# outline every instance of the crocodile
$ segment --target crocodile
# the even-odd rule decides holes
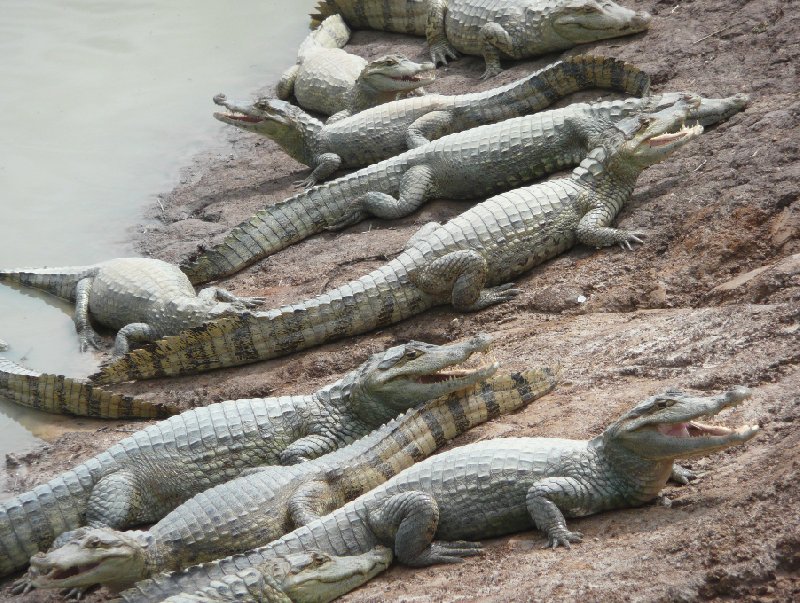
[[[317,457],[350,443],[416,404],[471,385],[492,376],[498,365],[489,362],[477,368],[455,368],[475,354],[489,349],[490,340],[487,336],[476,336],[464,342],[439,346],[412,341],[376,354],[336,382],[308,395],[236,400],[227,401],[188,411],[143,429],[82,464],[48,482],[0,504],[0,576],[25,566],[33,553],[47,549],[58,535],[82,526],[122,528],[143,523],[153,523],[197,493],[234,478],[245,468],[271,464],[290,464]]]
[[[105,365],[99,372],[89,377],[98,384],[185,374],[265,360],[340,338],[360,334],[407,318],[435,306],[450,303],[457,312],[476,311],[508,300],[520,292],[510,282],[514,277],[580,243],[596,247],[618,245],[630,249],[633,242],[642,242],[637,233],[608,226],[630,197],[640,173],[701,134],[701,124],[671,132],[681,125],[698,99],[686,96],[682,101],[658,113],[620,123],[629,130],[625,141],[610,155],[601,147],[594,149],[568,177],[524,187],[492,197],[442,225],[429,223],[411,238],[402,254],[369,274],[310,299],[271,310],[226,318],[149,344]]]
[[[315,520],[260,548],[137,583],[120,597],[128,603],[161,601],[169,596],[193,592],[227,576],[229,587],[235,585],[237,572],[270,572],[270,561],[276,556],[315,551],[333,555],[361,555],[379,544],[392,548],[396,559],[412,567],[457,562],[481,551],[480,543],[464,540],[490,538],[535,527],[546,534],[548,548],[581,541],[582,535],[567,528],[565,517],[580,517],[615,509],[640,506],[655,498],[672,474],[674,459],[705,455],[748,441],[760,431],[758,425],[747,425],[734,429],[698,422],[698,418],[715,415],[746,400],[752,393],[746,388],[738,387],[716,396],[698,397],[674,390],[645,399],[620,417],[597,436],[586,441],[554,438],[497,438],[454,448],[413,465],[382,485],[330,514]]]
[[[299,49],[297,64],[285,71],[276,87],[277,98],[287,101],[293,94],[299,105],[306,110],[333,116],[334,121],[379,104],[394,100],[400,95],[407,94],[433,82],[435,78],[435,66],[431,63],[419,64],[400,54],[390,54],[368,62],[359,56],[348,53],[341,49],[349,39],[350,32],[339,15],[334,15],[324,20],[319,28],[310,34]]]
[[[100,349],[100,341],[90,322],[90,317],[103,326],[118,330],[114,347],[114,355],[119,356],[129,351],[131,342],[151,341],[222,316],[232,315],[247,308],[256,307],[264,301],[261,297],[238,297],[219,287],[209,287],[197,293],[185,274],[176,266],[160,260],[148,258],[118,258],[88,266],[4,270],[0,270],[0,281],[37,288],[59,297],[75,303],[75,324],[78,332],[81,352],[91,347]]]
[[[10,347],[8,343],[1,339],[0,340],[0,351],[7,351],[9,348]]]
[[[55,414],[68,414],[93,418],[116,419],[160,419],[176,414],[177,410],[167,405],[107,391],[81,380],[54,374],[40,373],[22,366],[4,357],[0,357],[0,397],[20,405]]]
[[[200,254],[182,268],[193,282],[203,282],[232,274],[252,263],[314,234],[351,225],[369,216],[390,219],[408,215],[430,198],[472,199],[510,189],[550,173],[578,164],[588,151],[598,146],[614,147],[620,137],[615,123],[634,114],[643,115],[675,105],[691,93],[671,93],[651,99],[636,99],[588,104],[574,104],[565,108],[514,118],[446,136],[265,208],[233,229],[222,242]],[[739,95],[726,99],[701,99],[691,115],[713,123],[714,118],[741,109],[747,98]]]
[[[176,570],[262,545],[339,507],[374,488],[413,464],[427,457],[448,441],[480,423],[519,409],[552,390],[556,383],[555,371],[547,369],[533,369],[508,375],[498,375],[467,390],[452,393],[406,413],[353,444],[308,462],[289,466],[258,469],[197,495],[170,513],[147,531],[119,532],[105,528],[77,529],[69,539],[62,539],[61,547],[31,558],[32,584],[40,588],[75,588],[100,583],[118,589],[163,571]]]
[[[483,56],[485,61],[484,80],[501,72],[500,58],[521,59],[566,49],[584,43],[638,33],[648,29],[651,18],[647,12],[637,12],[623,7],[610,0],[463,0],[321,0],[317,6],[317,13],[312,15],[312,26],[328,15],[340,14],[351,27],[397,32],[426,37],[432,62],[439,64],[458,57],[459,53]]]
[[[226,113],[216,112],[213,117],[223,122],[272,139],[288,154],[299,162],[312,167],[312,172],[305,181],[307,188],[327,178],[338,169],[363,167],[393,156],[447,134],[541,110],[567,94],[590,88],[605,88],[640,97],[649,91],[649,76],[632,65],[615,59],[600,56],[580,55],[560,60],[514,82],[483,92],[455,95],[434,94],[397,100],[374,107],[347,118],[324,124],[294,105],[276,99],[262,98],[253,104],[231,102],[222,94],[214,96],[214,103],[228,109]]]

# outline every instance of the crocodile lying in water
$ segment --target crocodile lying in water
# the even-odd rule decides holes
[[[278,99],[289,100],[293,94],[299,105],[307,110],[331,116],[336,120],[395,99],[400,95],[414,91],[433,82],[435,78],[435,66],[431,63],[418,64],[402,55],[394,54],[384,56],[369,62],[359,56],[348,53],[341,49],[349,39],[351,33],[340,16],[335,14],[325,20],[300,46],[297,63],[283,74],[276,88]]]
[[[34,586],[49,588],[83,587],[97,583],[110,585],[117,589],[163,571],[176,570],[262,545],[343,505],[432,454],[437,448],[480,423],[517,410],[552,390],[556,382],[553,372],[545,369],[495,376],[485,382],[411,410],[353,444],[309,462],[290,466],[259,469],[199,494],[174,510],[146,532],[118,532],[105,528],[80,529],[53,551],[33,557],[31,574]]]
[[[734,429],[697,422],[700,417],[715,415],[751,396],[747,388],[738,388],[713,397],[698,397],[672,391],[645,399],[605,429],[601,435],[587,441],[543,438],[513,438],[488,440],[448,450],[412,466],[375,489],[326,516],[319,518],[267,545],[241,554],[137,583],[120,596],[128,603],[192,600],[180,597],[166,599],[181,592],[207,596],[220,588],[219,579],[226,589],[246,592],[255,575],[269,576],[276,561],[287,555],[317,551],[332,555],[361,555],[380,545],[392,548],[398,560],[412,566],[451,563],[481,552],[480,543],[461,540],[490,538],[535,527],[546,534],[548,547],[567,546],[581,540],[581,534],[567,528],[565,517],[580,517],[615,509],[640,506],[655,498],[671,476],[674,459],[705,455],[746,442],[758,433],[758,425]],[[324,584],[317,584],[319,600],[326,600]],[[224,595],[214,601],[230,601]],[[263,600],[251,595],[247,600]]]
[[[99,349],[99,339],[90,322],[90,316],[101,325],[118,330],[114,350],[116,356],[129,351],[131,341],[150,341],[223,316],[228,316],[263,303],[263,298],[239,297],[219,287],[209,287],[197,293],[188,279],[177,266],[159,260],[147,258],[119,258],[89,266],[28,269],[0,270],[0,281],[37,288],[75,303],[75,323],[79,336],[81,351],[86,351],[90,345]]]
[[[228,401],[188,411],[137,432],[97,456],[26,493],[0,503],[0,577],[26,565],[31,554],[48,548],[59,534],[85,525],[121,528],[155,521],[199,492],[238,476],[243,469],[270,464],[291,464],[322,455],[354,441],[416,404],[471,385],[492,376],[497,363],[474,368],[455,369],[474,353],[485,351],[491,343],[487,336],[477,336],[465,342],[439,346],[412,341],[377,354],[333,384],[310,395]]]
[[[703,127],[699,125],[676,132],[699,101],[694,97],[689,97],[662,112],[649,115],[643,122],[636,117],[622,123],[632,129],[624,134],[626,138],[609,156],[603,148],[595,149],[570,176],[503,193],[479,204],[444,225],[424,226],[398,257],[365,276],[307,300],[267,311],[225,319],[163,339],[113,361],[91,377],[98,382],[106,383],[192,373],[277,357],[342,337],[352,336],[408,318],[436,305],[450,304],[458,311],[474,311],[508,300],[520,291],[509,284],[513,278],[579,243],[597,247],[641,242],[636,233],[608,227],[632,193],[639,174],[701,134]]]
[[[627,9],[609,0],[322,0],[317,5],[318,14],[312,15],[312,26],[328,15],[341,14],[352,27],[373,29],[426,36],[430,49],[431,60],[438,64],[457,57],[459,52],[484,57],[487,66],[482,78],[492,77],[501,71],[500,58],[520,59],[570,48],[578,44],[628,35],[647,30],[651,15]]]
[[[649,91],[649,76],[635,67],[615,59],[597,56],[580,55],[563,59],[510,84],[482,92],[451,96],[432,94],[389,102],[332,123],[323,124],[300,109],[283,101],[263,98],[254,104],[231,103],[221,94],[214,98],[215,103],[228,109],[230,113],[215,113],[214,117],[223,122],[270,138],[276,142],[294,159],[313,168],[306,181],[307,187],[327,178],[339,168],[353,168],[369,165],[448,134],[538,111],[570,93],[592,88],[605,88],[640,97]]]
[[[705,99],[686,93],[672,93],[650,98],[587,104],[573,104],[565,108],[510,119],[444,137],[267,207],[232,230],[221,243],[205,251],[182,268],[193,282],[203,282],[232,274],[252,263],[314,234],[351,225],[369,216],[392,219],[407,215],[431,198],[472,199],[507,190],[559,170],[576,165],[595,147],[616,148],[622,136],[616,124],[634,115],[646,117],[652,112],[664,110],[681,102],[687,95],[699,100],[689,116],[709,124],[741,109],[747,98],[740,95],[725,99]]]

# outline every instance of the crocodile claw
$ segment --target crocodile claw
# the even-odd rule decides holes
[[[448,59],[455,60],[459,58],[459,54],[448,42],[444,41],[435,44],[430,47],[430,54],[432,62],[436,65],[448,65]]]
[[[498,67],[493,67],[487,66],[484,72],[480,77],[480,80],[487,80],[493,78],[501,73],[502,69]]]
[[[24,595],[35,589],[29,572],[12,583],[9,590],[12,595]]]
[[[669,480],[681,485],[687,485],[692,481],[698,479],[702,474],[674,463],[672,471]]]
[[[559,530],[559,531],[550,535],[548,539],[548,543],[542,548],[548,548],[555,549],[560,545],[568,549],[571,548],[570,542],[581,542],[583,538],[583,534],[579,532],[573,532],[566,530]]]
[[[624,250],[632,251],[634,249],[631,245],[632,242],[643,244],[644,242],[640,237],[646,236],[645,233],[636,231],[637,232],[622,232],[623,237],[618,243],[620,247]]]
[[[91,347],[98,351],[102,349],[100,338],[92,329],[86,329],[79,333],[79,342],[80,352],[87,352]]]
[[[309,189],[314,187],[317,183],[316,179],[309,175],[307,178],[300,180],[293,181],[292,183],[294,187],[299,188]]]
[[[267,297],[239,297],[236,302],[246,308],[254,308],[259,306],[263,304],[267,301]]]

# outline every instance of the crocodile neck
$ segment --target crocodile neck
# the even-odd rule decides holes
[[[613,440],[605,438],[602,434],[589,442],[589,447],[594,449],[610,470],[609,479],[614,482],[608,489],[617,493],[608,500],[608,509],[616,508],[622,506],[639,506],[651,500],[657,496],[666,483],[671,473],[673,465],[673,460],[657,461],[651,461],[638,456]]]
[[[304,115],[298,110],[286,124],[273,122],[268,136],[275,142],[289,155],[297,161],[306,165],[313,165],[323,124],[309,115]]]

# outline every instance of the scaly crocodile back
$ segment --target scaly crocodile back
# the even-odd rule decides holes
[[[161,419],[177,413],[177,411],[163,404],[140,400],[130,396],[110,392],[87,383],[61,375],[41,373],[30,370],[8,359],[0,357],[0,396],[20,405],[55,414],[66,414],[96,418],[129,420],[136,419]]]
[[[77,283],[82,279],[93,274],[98,270],[98,266],[76,266],[74,267],[36,268],[28,269],[0,270],[0,281],[18,284],[43,290],[51,294],[74,302]]]

